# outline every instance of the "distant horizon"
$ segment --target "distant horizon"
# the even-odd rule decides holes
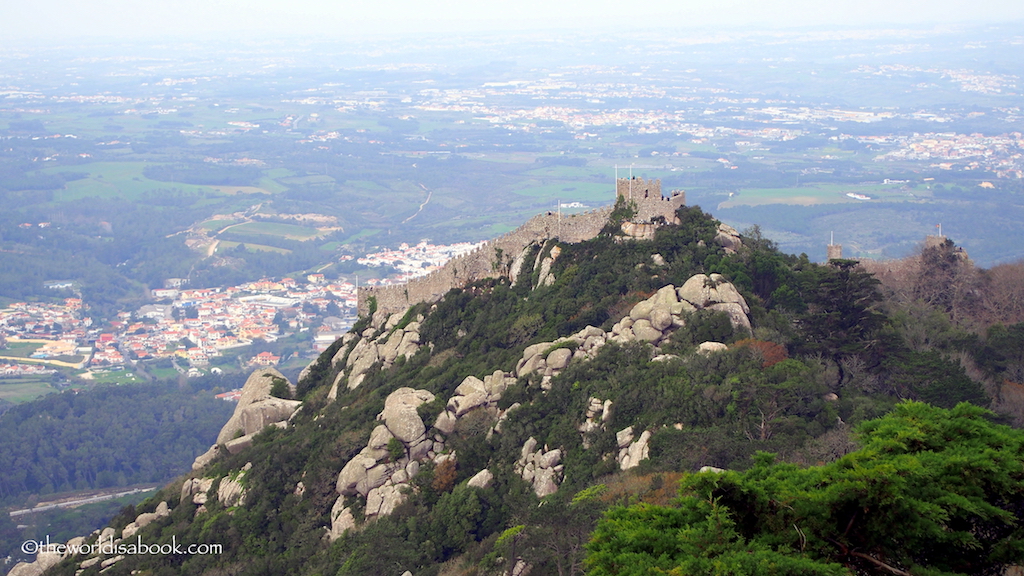
[[[609,25],[596,25],[589,28],[573,27],[537,29],[504,29],[390,31],[367,31],[363,34],[340,37],[326,32],[318,33],[281,32],[275,35],[236,30],[232,34],[209,31],[196,31],[186,34],[157,34],[115,37],[96,35],[63,36],[58,38],[0,35],[0,59],[4,51],[21,50],[140,47],[178,50],[191,47],[199,49],[233,43],[243,52],[250,48],[278,44],[288,44],[287,49],[300,51],[313,46],[351,46],[384,42],[414,42],[422,40],[434,43],[439,39],[503,42],[557,42],[571,46],[574,39],[589,41],[605,36],[610,40],[621,40],[632,35],[647,34],[649,42],[673,36],[686,36],[685,44],[716,44],[755,39],[759,36],[777,35],[799,40],[801,35],[839,34],[840,38],[806,38],[809,40],[895,40],[903,33],[926,35],[966,33],[986,29],[1012,30],[1024,28],[1024,16],[1018,19],[999,22],[919,23],[833,24],[796,25],[788,27],[746,26],[674,25],[624,27]],[[1024,47],[1024,32],[1020,43]],[[920,39],[915,36],[907,41]],[[410,46],[396,47],[406,49]]]
[[[830,29],[957,28],[1024,23],[1024,4],[1000,0],[943,0],[932,2],[884,2],[880,0],[845,0],[825,6],[809,0],[781,0],[769,3],[750,0],[727,0],[713,5],[686,0],[682,2],[653,1],[635,7],[606,0],[597,2],[524,0],[511,6],[496,7],[460,0],[420,3],[409,0],[386,0],[370,5],[339,5],[317,0],[297,0],[286,5],[270,0],[223,0],[216,2],[185,0],[174,3],[144,3],[137,0],[103,0],[85,3],[68,0],[43,0],[32,5],[10,2],[0,5],[0,46],[46,43],[194,42],[214,39],[229,40],[364,40],[482,34],[527,35],[560,32],[644,31],[789,32]]]

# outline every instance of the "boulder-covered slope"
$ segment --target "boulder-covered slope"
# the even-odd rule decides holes
[[[609,226],[599,237],[579,244],[540,241],[524,250],[516,277],[481,281],[400,313],[371,313],[304,370],[294,386],[274,371],[258,370],[246,384],[243,400],[211,450],[197,461],[194,471],[136,508],[124,511],[104,532],[87,539],[221,545],[221,553],[160,555],[68,554],[52,571],[58,574],[328,574],[579,574],[585,543],[602,509],[617,501],[668,501],[680,474],[708,467],[743,470],[761,450],[804,465],[830,461],[854,449],[850,426],[886,413],[902,398],[924,397],[944,407],[965,401],[988,405],[984,392],[950,356],[909,348],[882,308],[875,281],[849,261],[816,266],[805,257],[782,255],[760,236],[742,237],[695,208],[680,208],[677,224],[659,226],[647,240],[623,236],[621,226]]]

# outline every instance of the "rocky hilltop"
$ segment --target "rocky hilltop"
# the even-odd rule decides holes
[[[360,322],[305,369],[294,384],[272,369],[258,369],[246,382],[239,405],[209,451],[197,459],[191,473],[115,519],[110,527],[74,543],[143,541],[222,545],[221,554],[160,556],[43,551],[35,564],[18,565],[12,574],[146,574],[579,574],[586,542],[603,510],[616,502],[668,503],[683,472],[748,468],[756,451],[769,451],[802,465],[834,460],[856,448],[850,427],[888,412],[901,398],[924,398],[943,407],[966,401],[989,404],[984,388],[947,355],[910,346],[880,309],[881,295],[871,277],[846,260],[823,266],[779,253],[760,236],[743,237],[695,208],[677,207],[671,218],[638,222],[623,202],[597,236],[576,243],[534,238],[494,274],[401,309],[377,308],[372,297]],[[636,235],[637,225],[650,225],[652,230]]]

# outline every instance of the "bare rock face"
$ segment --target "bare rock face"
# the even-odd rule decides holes
[[[485,468],[472,477],[467,484],[468,486],[481,489],[485,489],[489,487],[494,478],[493,474],[489,470]]]
[[[658,225],[651,223],[637,223],[628,221],[622,223],[620,228],[624,236],[629,238],[643,240],[653,239]]]
[[[329,541],[333,541],[342,536],[346,531],[355,527],[356,525],[355,519],[350,508],[345,506],[345,496],[340,496],[336,501],[332,508],[331,515],[331,527],[328,532]]]
[[[735,253],[742,246],[742,242],[737,231],[732,227],[720,222],[714,241],[725,249],[725,253]]]
[[[393,484],[389,482],[381,486],[370,491],[367,497],[365,513],[367,518],[390,515],[399,505],[405,501],[406,495],[401,491],[400,486]]]
[[[241,397],[232,416],[218,434],[217,444],[224,444],[240,435],[247,435],[257,433],[270,424],[287,420],[300,406],[302,402],[272,397],[270,391],[276,379],[286,380],[282,374],[273,368],[261,368],[250,375],[243,387]],[[289,382],[289,387],[294,388]]]
[[[513,286],[518,285],[522,276],[523,267],[530,252],[535,245],[535,243],[529,243],[516,255],[511,264],[509,271],[509,278]]]
[[[546,359],[547,366],[554,370],[560,370],[565,368],[568,364],[572,356],[572,350],[565,348],[560,348],[551,352]]]
[[[589,325],[578,333],[549,342],[538,343],[527,347],[516,367],[515,374],[520,377],[535,372],[545,376],[542,386],[546,385],[550,379],[559,373],[575,359],[591,359],[608,340],[608,335],[600,329]]]
[[[751,331],[751,325],[748,317],[749,308],[745,300],[732,284],[719,274],[708,275],[698,274],[690,278],[678,291],[679,299],[691,305],[697,309],[705,308],[725,312],[729,317],[734,328],[741,328]]]
[[[425,434],[426,428],[416,410],[420,405],[434,400],[434,395],[424,390],[417,390],[410,388],[400,388],[389,395],[385,402],[385,407],[379,417],[394,437],[406,444],[410,444],[420,439]]]
[[[679,299],[687,302],[697,308],[704,308],[712,302],[712,286],[710,278],[704,274],[696,274],[687,280],[678,290],[678,295]]]
[[[722,343],[714,342],[703,342],[698,346],[697,353],[706,356],[719,352],[727,351],[728,346]]]
[[[558,246],[554,246],[550,251],[548,256],[541,261],[540,274],[538,282],[538,286],[544,286],[553,284],[555,280],[554,274],[551,273],[551,268],[553,264],[561,254],[561,248]]]
[[[736,328],[745,328],[749,333],[752,329],[747,314],[744,313],[740,304],[734,303],[717,303],[707,307],[710,309],[723,312],[727,314],[733,327]]]
[[[348,389],[355,389],[363,382],[369,369],[377,362],[381,362],[383,370],[390,368],[397,358],[413,356],[419,349],[420,337],[419,333],[421,317],[402,328],[396,328],[405,317],[406,311],[388,315],[383,311],[377,311],[371,321],[371,327],[364,331],[360,340],[353,345],[345,364],[345,371],[339,374],[328,393],[328,400],[335,400],[343,384]],[[346,349],[342,347],[334,357],[333,364],[338,364],[345,355]],[[355,336],[350,333],[344,337],[346,342]]]
[[[350,370],[347,386],[348,389],[353,389],[359,386],[364,378],[367,371],[380,359],[377,345],[367,337],[357,342],[349,356],[347,364]]]
[[[124,527],[122,531],[122,539],[127,539],[137,533],[137,531],[143,528],[159,518],[165,517],[170,514],[169,508],[166,502],[161,502],[153,513],[143,513],[138,515],[135,520]],[[84,543],[84,537],[81,542]],[[69,545],[72,543],[69,540]]]
[[[192,464],[192,470],[198,470],[204,467],[212,461],[219,455],[220,447],[216,445],[214,445],[205,453],[197,457]]]
[[[242,471],[234,477],[228,476],[222,478],[218,488],[218,501],[226,507],[236,506],[245,504],[246,491],[242,483],[246,472]]]
[[[339,475],[336,486],[337,491],[341,494],[347,496],[351,496],[358,493],[363,495],[367,494],[372,487],[369,480],[367,471],[377,466],[377,459],[361,454],[356,454],[343,468]]]
[[[443,450],[443,443],[426,438],[426,428],[417,412],[418,406],[435,398],[430,392],[408,388],[400,388],[389,395],[385,402],[385,408],[376,418],[383,423],[374,428],[365,447],[344,466],[338,476],[336,489],[341,496],[332,511],[332,526],[328,533],[329,539],[335,539],[356,524],[350,509],[344,505],[344,498],[358,495],[366,498],[365,518],[390,515],[406,498],[410,481],[419,471],[419,461],[438,457],[437,452]],[[404,450],[400,458],[391,452],[389,445],[398,440]]]
[[[649,457],[649,448],[648,443],[652,434],[648,431],[644,431],[635,441],[631,441],[624,446],[620,446],[618,460],[621,470],[626,470],[638,466],[641,461]],[[630,431],[629,437],[632,438],[632,427],[626,429]]]

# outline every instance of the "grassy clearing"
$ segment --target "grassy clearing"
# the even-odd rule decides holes
[[[275,168],[264,171],[264,173],[268,178],[272,178],[274,179],[290,177],[295,175],[295,172],[289,169],[285,168]]]
[[[245,243],[246,249],[251,252],[263,251],[266,252],[276,252],[282,254],[290,254],[291,250],[286,249],[273,246],[250,243]],[[235,248],[241,244],[240,242],[224,241],[220,241],[217,248],[218,253],[224,250]]]
[[[56,391],[47,381],[29,378],[0,378],[0,399],[15,403],[27,402],[44,395]]]
[[[139,162],[97,162],[75,167],[75,171],[87,171],[90,175],[83,179],[68,182],[64,190],[54,191],[54,202],[76,200],[89,197],[109,198],[120,197],[131,200],[139,200],[144,193],[159,190],[176,189],[188,194],[200,194],[212,191],[211,187],[173,182],[164,182],[152,180],[145,177],[142,172],[147,163]],[[56,167],[43,170],[48,173],[66,171],[67,167]]]
[[[148,372],[153,376],[158,379],[168,379],[177,378],[179,374],[174,368],[169,367],[167,368],[148,368]]]
[[[309,176],[299,176],[280,178],[278,180],[281,184],[290,185],[324,185],[333,184],[336,182],[334,178],[326,175],[311,175]]]
[[[348,244],[358,240],[372,236],[381,233],[382,229],[367,228],[348,238],[341,242],[341,244]]]
[[[9,357],[28,358],[37,350],[41,348],[44,344],[35,342],[26,342],[10,340],[9,339],[7,348],[0,350],[0,355]]]
[[[389,188],[381,185],[376,182],[367,180],[346,180],[344,185],[367,190],[382,191],[388,191]]]
[[[124,384],[145,382],[145,378],[137,373],[133,370],[118,370],[120,371],[100,372],[93,372],[92,382],[100,384]]]
[[[266,222],[249,222],[233,227],[231,231],[241,234],[247,234],[271,236],[283,237],[289,239],[304,241],[320,236],[322,233],[315,228],[301,226],[289,224]]]

